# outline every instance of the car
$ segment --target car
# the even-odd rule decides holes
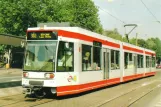
[[[156,68],[161,68],[161,64],[157,64]]]

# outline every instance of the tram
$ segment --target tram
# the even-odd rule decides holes
[[[119,83],[144,77],[149,76],[155,75],[155,64],[156,56],[155,52],[150,50],[133,45],[116,40],[110,38],[78,27],[49,27],[45,26],[43,27],[28,28],[27,32],[26,43],[25,55],[24,59],[22,81],[22,87],[26,89],[26,95],[35,94],[39,96],[54,94],[58,96],[62,96],[66,95],[75,94],[91,90]]]

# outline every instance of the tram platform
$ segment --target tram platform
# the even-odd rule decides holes
[[[21,75],[23,70],[19,68],[11,68],[7,69],[3,68],[0,68],[0,78],[1,76],[12,75]]]
[[[22,71],[24,70],[17,68],[11,68],[7,69],[3,68],[0,68],[0,97],[10,96],[12,95],[21,94],[23,91],[23,89],[21,85],[21,79]]]

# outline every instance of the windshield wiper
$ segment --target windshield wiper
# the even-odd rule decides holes
[[[48,50],[48,48],[49,47],[45,46],[46,50]]]
[[[53,63],[52,68],[56,68],[54,67],[53,66],[55,66],[55,62],[53,59],[48,59],[50,60],[46,61],[46,64],[41,67],[38,71],[43,71],[43,69],[49,65],[50,64],[52,64],[49,62],[53,62],[54,64]]]

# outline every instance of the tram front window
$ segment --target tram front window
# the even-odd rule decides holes
[[[46,71],[54,71],[55,60],[56,50],[57,42],[55,41],[28,41],[27,43],[25,55],[24,68],[24,70],[37,71],[43,72]]]

